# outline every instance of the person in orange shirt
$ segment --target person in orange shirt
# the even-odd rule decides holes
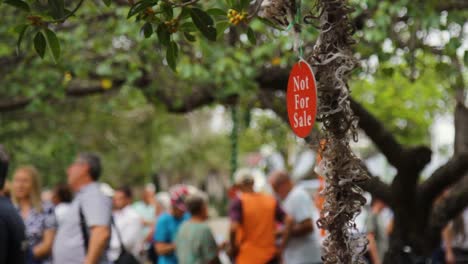
[[[236,264],[278,264],[282,261],[280,255],[287,242],[292,225],[292,219],[284,213],[279,204],[273,196],[254,191],[254,179],[250,171],[244,169],[237,172],[234,177],[235,184],[240,192],[239,197],[232,202],[230,206],[229,213],[231,223],[230,228],[230,255],[234,259]],[[276,244],[276,239],[277,223],[283,223],[285,227],[279,247]]]

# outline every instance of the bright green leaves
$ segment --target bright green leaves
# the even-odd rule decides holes
[[[35,36],[33,41],[35,50],[38,55],[42,58],[44,58],[46,51],[47,47],[54,61],[56,62],[59,60],[61,51],[60,46],[59,40],[54,32],[47,28],[37,32]]]
[[[216,29],[214,26],[214,22],[210,15],[204,11],[198,8],[191,8],[190,11],[190,15],[194,24],[199,30],[208,40],[212,41],[216,41],[217,33]]]
[[[145,38],[149,38],[154,35],[162,48],[166,50],[166,59],[170,68],[175,69],[181,43],[194,43],[200,35],[211,42],[222,38],[227,29],[235,25],[238,33],[247,35],[249,42],[255,45],[257,41],[255,32],[250,26],[251,18],[247,12],[251,2],[250,0],[230,0],[227,6],[222,4],[218,6],[208,8],[199,2],[155,0],[135,0],[126,13],[127,18],[141,24],[140,35]],[[26,18],[29,22],[18,27],[16,31],[18,33],[17,48],[18,53],[24,39],[33,39],[34,48],[39,57],[44,57],[47,50],[55,62],[59,61],[61,50],[60,43],[54,31],[55,25],[63,23],[80,9],[84,0],[77,0],[78,4],[62,0],[45,0],[40,3],[29,6],[30,0],[0,0],[17,8],[29,12]],[[236,24],[229,20],[228,6],[232,10],[238,10],[235,17]],[[108,7],[113,0],[101,0]]]
[[[42,32],[38,31],[40,32],[37,32],[34,38],[34,47],[36,51],[37,54],[42,58],[44,58],[46,46],[46,41],[44,36]]]
[[[53,60],[57,63],[60,57],[61,51],[60,43],[57,37],[55,32],[46,27],[41,21],[37,18],[30,23],[32,24],[24,24],[20,25],[15,28],[15,32],[19,35],[16,44],[16,52],[19,56],[20,52],[22,43],[25,38],[26,34],[34,35],[33,42],[36,53],[42,58],[44,58],[46,52],[46,48],[48,48]],[[31,28],[31,30],[27,29]]]
[[[195,32],[198,31],[207,39],[211,41],[216,41],[217,37],[217,31],[214,20],[212,16],[221,16],[225,17],[226,12],[221,9],[209,9],[209,13],[199,8],[188,5],[182,5],[171,2],[155,0],[142,0],[135,3],[130,9],[127,15],[128,18],[136,17],[136,21],[145,21],[139,32],[146,38],[150,38],[155,31],[159,43],[166,48],[166,59],[170,67],[175,71],[179,50],[178,45],[176,41],[181,41],[185,40],[189,42],[196,42]]]

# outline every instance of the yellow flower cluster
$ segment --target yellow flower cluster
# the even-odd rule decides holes
[[[101,88],[105,90],[111,89],[113,84],[112,81],[112,80],[105,78],[101,80]]]
[[[72,78],[72,74],[68,71],[66,73],[65,71],[64,78],[64,83],[67,83],[71,81],[73,77]]]
[[[246,12],[240,12],[236,10],[232,9],[229,9],[228,12],[227,16],[229,20],[230,23],[236,26],[237,25],[246,18],[247,14]]]

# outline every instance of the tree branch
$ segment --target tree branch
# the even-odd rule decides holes
[[[371,197],[375,197],[383,201],[383,202],[391,207],[393,203],[391,189],[389,185],[381,181],[378,176],[373,176],[369,174],[370,176],[368,180],[358,184],[364,190],[368,192],[373,196]]]
[[[422,183],[419,188],[420,195],[422,196],[422,201],[426,201],[432,204],[433,200],[446,188],[460,180],[468,171],[468,153],[463,153],[455,156],[444,165],[437,169],[431,176],[431,177]]]
[[[17,98],[5,100],[0,100],[0,112],[9,112],[25,108],[26,106],[30,104],[32,100],[31,98],[21,97],[19,98]]]
[[[440,234],[440,232],[448,223],[452,219],[459,215],[468,205],[468,177],[464,177],[450,192],[441,202],[434,206],[434,208],[430,217],[429,225],[429,229],[433,236],[436,237]]]
[[[381,122],[379,121],[360,104],[358,102],[351,98],[350,103],[351,107],[354,112],[359,118],[359,127],[364,130],[364,131],[375,144],[378,149],[385,155],[390,164],[397,168],[401,167],[401,155],[403,151],[403,147],[399,144],[392,134],[387,130],[385,128]]]
[[[85,80],[87,81],[76,81],[65,91],[65,95],[70,98],[75,97],[80,97],[106,93],[119,89],[126,82],[123,80],[116,80],[112,81],[112,89],[105,89],[99,84],[94,81]],[[19,110],[24,108],[28,106],[33,100],[33,98],[25,97],[17,97],[12,99],[4,99],[0,100],[0,112],[9,112]],[[43,99],[49,100],[52,98],[47,97]]]
[[[193,93],[189,95],[181,96],[177,97],[170,94],[167,90],[159,89],[155,90],[154,93],[156,100],[164,104],[166,108],[169,112],[176,113],[184,113],[192,111],[203,106],[209,105],[214,103],[217,99],[213,91],[215,87],[209,85],[205,86],[193,87]],[[222,100],[228,104],[232,104],[237,98],[236,94],[228,97]]]
[[[352,98],[350,100],[351,107],[354,112],[359,118],[359,127],[366,133],[376,146],[385,156],[390,164],[392,164],[396,169],[410,168],[418,173],[430,162],[432,152],[427,146],[417,146],[413,148],[405,149],[401,145],[392,134],[392,133],[385,129],[384,125],[378,120],[360,104]]]
[[[448,0],[444,1],[438,1],[436,8],[437,11],[449,11],[456,10],[461,11],[459,10],[464,10],[468,9],[468,1],[464,0]]]
[[[455,126],[455,134],[454,151],[456,154],[459,153],[468,152],[468,108],[464,106],[461,102],[458,102],[455,109],[455,116],[454,120]]]

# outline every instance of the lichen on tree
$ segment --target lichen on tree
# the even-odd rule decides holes
[[[353,153],[349,144],[351,140],[357,140],[357,134],[358,120],[351,109],[347,81],[347,76],[357,66],[357,61],[353,56],[351,46],[356,42],[351,38],[354,31],[349,16],[353,10],[345,0],[318,0],[314,9],[310,14],[304,17],[304,22],[312,26],[317,25],[320,32],[312,53],[307,60],[315,70],[315,74],[318,86],[318,113],[317,120],[322,123],[322,141],[326,143],[321,151],[323,159],[319,165],[326,180],[326,186],[322,193],[326,199],[323,209],[321,213],[322,217],[317,222],[320,228],[325,228],[328,232],[324,245],[323,259],[325,263],[363,263],[362,255],[366,248],[367,241],[357,230],[354,221],[366,201],[362,194],[362,190],[357,184],[368,179],[368,175],[362,167],[360,161]],[[272,21],[284,25],[284,17],[286,13],[290,16],[290,21],[294,21],[296,9],[300,4],[295,1],[271,0],[264,7],[266,17]],[[294,25],[294,31],[299,32],[301,27]],[[285,8],[291,10],[285,13]]]
[[[318,69],[316,75],[318,86],[318,119],[322,124],[322,138],[326,143],[321,153],[323,158],[320,165],[323,169],[323,174],[326,180],[326,185],[323,193],[326,199],[322,213],[322,218],[318,220],[318,225],[329,232],[324,244],[323,258],[325,263],[362,263],[362,255],[366,248],[367,241],[357,230],[354,220],[361,210],[366,201],[362,194],[362,190],[357,183],[367,180],[368,176],[361,166],[360,160],[354,155],[350,147],[350,140],[357,140],[357,134],[358,120],[351,109],[347,81],[347,75],[357,66],[357,61],[353,56],[350,46],[356,42],[351,38],[354,31],[348,15],[354,10],[343,0],[318,0],[314,12],[317,16],[311,14],[305,17],[304,22],[314,24],[317,20],[320,33],[311,55],[308,59],[312,66]]]

